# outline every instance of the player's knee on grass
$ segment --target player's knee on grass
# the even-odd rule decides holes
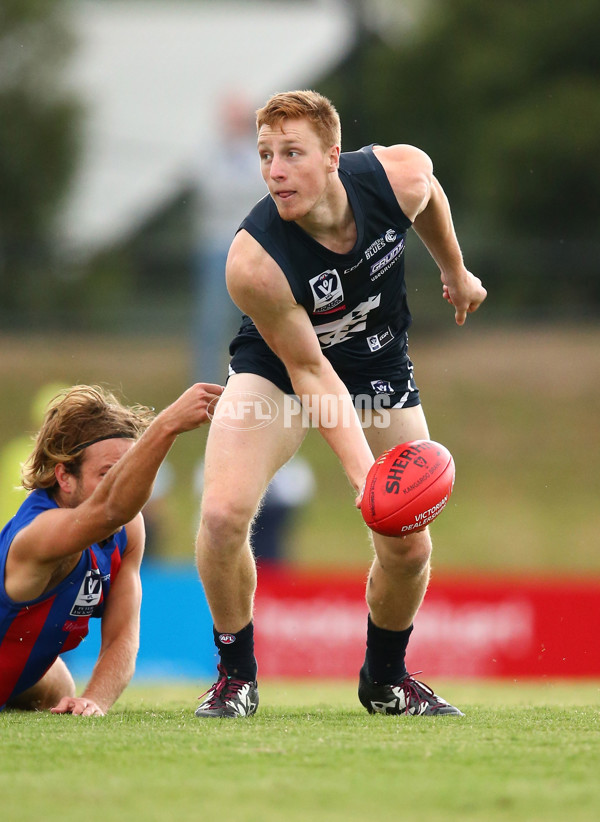
[[[42,678],[34,685],[9,702],[9,706],[22,710],[48,710],[53,707],[64,697],[74,697],[76,693],[75,683],[66,665],[59,657]]]

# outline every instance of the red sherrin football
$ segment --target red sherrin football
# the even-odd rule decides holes
[[[433,521],[441,512],[447,503],[453,488],[455,475],[455,465],[451,454],[442,444],[428,440],[414,440],[396,446],[383,453],[374,463],[368,473],[361,505],[361,512],[366,523],[374,532],[389,536],[403,536],[420,529]]]

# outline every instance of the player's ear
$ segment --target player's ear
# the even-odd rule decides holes
[[[74,489],[75,476],[67,470],[66,466],[62,463],[58,463],[55,467],[54,472],[57,482],[61,490],[66,493],[71,493]]]
[[[328,158],[329,160],[329,171],[333,172],[337,170],[339,166],[340,146],[334,144],[329,150]]]

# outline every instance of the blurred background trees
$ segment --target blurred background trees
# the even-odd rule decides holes
[[[597,239],[600,211],[600,78],[600,6],[593,0],[576,0],[568,5],[541,0],[481,3],[476,0],[441,0],[428,3],[419,23],[394,42],[367,33],[341,70],[320,85],[336,102],[342,116],[345,149],[355,148],[368,142],[410,142],[424,149],[434,160],[437,174],[448,193],[469,263],[494,294],[485,310],[527,316],[597,314],[600,297],[600,246]]]
[[[386,30],[372,24],[384,0],[347,3],[356,18],[356,43],[341,65],[327,77],[315,78],[312,85],[332,97],[342,116],[346,151],[370,142],[418,144],[433,157],[437,174],[448,193],[468,263],[483,279],[493,296],[485,310],[492,316],[532,318],[597,316],[600,297],[598,226],[600,194],[600,7],[595,0],[573,0],[569,5],[539,0],[481,4],[475,0],[436,0],[406,7],[419,10],[412,23]],[[14,327],[43,315],[47,322],[63,323],[67,315],[82,328],[106,314],[110,304],[134,301],[147,307],[132,323],[154,322],[151,303],[176,304],[185,315],[191,280],[192,221],[188,188],[158,207],[152,218],[115,247],[104,248],[82,263],[64,256],[53,240],[53,225],[77,165],[82,109],[60,78],[75,44],[69,28],[68,5],[60,0],[6,0],[0,9],[0,323]]]
[[[74,46],[62,0],[4,0],[0,6],[0,316],[4,324],[23,323],[53,302],[52,280],[61,276],[53,235],[55,220],[77,164],[79,137],[80,105],[62,84],[62,72]]]

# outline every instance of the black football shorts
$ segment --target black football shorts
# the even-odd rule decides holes
[[[357,406],[370,409],[374,397],[378,397],[377,406],[391,408],[406,408],[420,405],[419,391],[414,381],[412,363],[408,355],[408,343],[405,335],[398,343],[394,342],[372,357],[359,359],[347,357],[343,353],[327,350],[326,355],[347,388]],[[243,327],[230,345],[230,356],[229,375],[240,373],[252,373],[266,378],[286,394],[295,395],[286,367],[257,333],[246,333]]]

